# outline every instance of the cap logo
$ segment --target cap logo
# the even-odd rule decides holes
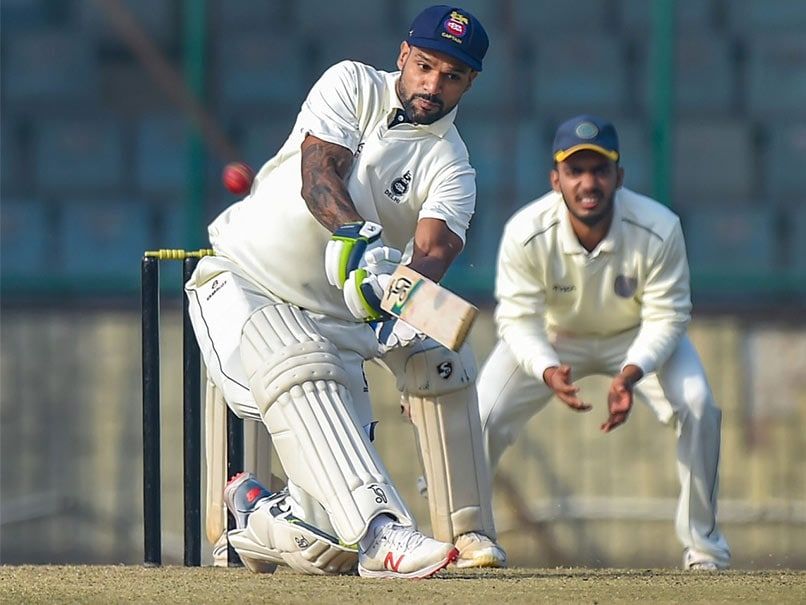
[[[575,134],[581,139],[592,139],[596,137],[599,133],[597,126],[590,122],[586,121],[579,124],[575,129]]]
[[[463,43],[461,39],[466,35],[469,21],[467,17],[456,11],[452,11],[447,19],[443,23],[444,32],[441,35],[446,38],[450,39],[459,44]]]

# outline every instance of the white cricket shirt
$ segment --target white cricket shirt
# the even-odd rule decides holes
[[[545,369],[560,364],[546,332],[593,338],[616,334],[640,327],[623,363],[638,365],[646,374],[655,371],[671,354],[689,322],[691,309],[688,266],[683,235],[678,217],[666,207],[649,198],[622,188],[615,193],[613,222],[605,239],[589,254],[580,243],[572,229],[567,209],[560,193],[553,191],[523,207],[507,222],[500,246],[496,282],[497,309],[495,314],[499,335],[505,340],[525,371],[541,380]]]
[[[403,124],[390,129],[387,124],[401,104],[394,87],[400,72],[387,73],[356,62],[344,61],[328,69],[310,91],[290,135],[278,153],[259,170],[249,196],[226,209],[209,226],[210,242],[216,253],[234,261],[256,283],[283,300],[312,311],[356,322],[344,303],[341,292],[327,282],[324,266],[324,251],[331,233],[313,217],[301,196],[301,144],[307,133],[349,149],[354,153],[353,165],[346,184],[359,215],[383,226],[382,240],[387,244],[403,251],[413,236],[419,218],[439,218],[463,240],[475,207],[475,172],[470,165],[467,150],[454,125],[456,109],[431,125]]]

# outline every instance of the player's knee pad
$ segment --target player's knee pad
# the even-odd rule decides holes
[[[418,443],[428,486],[428,498],[433,534],[436,539],[454,541],[458,535],[471,531],[481,532],[494,540],[495,536],[491,502],[490,474],[485,460],[475,384],[476,368],[472,352],[466,345],[457,353],[440,346],[418,349],[406,362],[403,393],[403,399],[416,430]]]
[[[241,354],[253,394],[288,478],[312,496],[324,506],[339,537],[349,544],[357,543],[366,531],[369,521],[380,513],[388,513],[404,524],[413,524],[412,517],[392,484],[387,471],[360,424],[353,408],[348,379],[337,349],[320,335],[313,324],[300,309],[289,305],[272,305],[254,312],[243,328]]]

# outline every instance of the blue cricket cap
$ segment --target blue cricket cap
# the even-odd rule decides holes
[[[593,115],[584,114],[572,118],[561,124],[558,128],[555,135],[552,150],[554,161],[561,162],[574,153],[581,150],[593,150],[617,162],[620,156],[618,136],[612,123]]]
[[[424,9],[413,21],[406,40],[410,45],[444,53],[461,61],[476,71],[482,71],[482,61],[489,47],[489,39],[483,26],[472,14],[461,8],[444,5],[436,5]]]

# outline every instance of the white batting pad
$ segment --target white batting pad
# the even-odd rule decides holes
[[[251,389],[288,478],[322,504],[340,538],[347,544],[357,543],[366,531],[369,521],[382,512],[388,513],[407,525],[413,525],[413,519],[391,482],[388,473],[360,424],[353,409],[348,378],[337,349],[320,335],[311,321],[297,308],[287,305],[274,305],[260,309],[251,316],[244,326],[241,354]]]
[[[485,460],[475,384],[476,368],[470,349],[466,346],[457,354],[443,347],[415,352],[406,364],[406,385],[403,398],[415,427],[428,487],[428,500],[434,539],[453,542],[458,535],[472,531],[482,533],[492,539],[496,538],[492,512],[490,474]]]

